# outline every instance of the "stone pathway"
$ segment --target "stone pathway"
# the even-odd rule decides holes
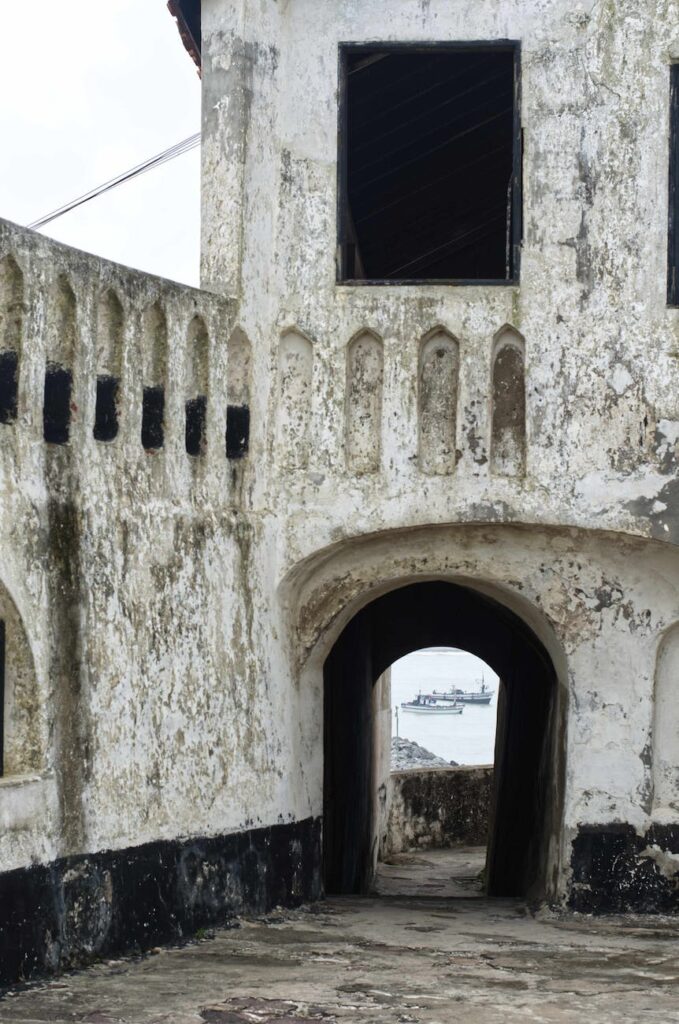
[[[471,852],[428,851],[385,867],[375,897],[333,899],[314,907],[270,915],[266,920],[248,921],[191,944],[138,959],[104,962],[84,971],[4,996],[0,1003],[1,1024],[258,1024],[301,1024],[310,1020],[359,1024],[513,1024],[519,1022],[598,1024],[679,1024],[679,919],[662,918],[592,918],[529,913],[518,901],[492,901],[477,895],[479,854]],[[451,891],[468,893],[458,897],[445,896],[447,873],[455,876]]]
[[[375,895],[394,897],[400,896],[449,898],[464,897],[483,897],[482,875],[485,867],[486,847],[460,846],[452,850],[440,850],[418,851],[396,854],[390,857],[388,861],[380,864],[375,886]]]

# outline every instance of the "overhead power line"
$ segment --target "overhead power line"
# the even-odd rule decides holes
[[[171,160],[197,147],[201,140],[201,133],[199,132],[146,160],[127,171],[117,176],[29,224],[29,229],[37,229],[91,200],[142,174]]]

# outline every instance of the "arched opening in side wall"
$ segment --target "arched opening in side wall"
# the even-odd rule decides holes
[[[22,618],[8,590],[0,579],[0,776],[13,776],[40,771],[44,766],[44,735],[43,706],[39,699],[37,679],[31,648]]]
[[[337,639],[324,664],[324,880],[327,893],[360,893],[369,891],[373,879],[376,811],[373,785],[375,756],[373,687],[388,667],[407,653],[427,647],[456,647],[474,654],[492,668],[501,681],[498,698],[494,790],[490,820],[485,877],[488,895],[540,899],[551,893],[554,841],[560,830],[563,768],[562,735],[563,708],[559,706],[559,687],[554,664],[542,642],[519,615],[494,598],[472,587],[444,581],[410,583],[380,596],[357,612]]]

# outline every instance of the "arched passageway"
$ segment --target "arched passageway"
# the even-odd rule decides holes
[[[495,793],[488,845],[487,890],[490,895],[541,898],[550,892],[549,840],[559,832],[562,791],[562,733],[556,672],[545,647],[520,617],[497,601],[469,587],[442,581],[409,584],[379,597],[356,614],[337,639],[324,665],[324,866],[326,891],[333,893],[364,893],[371,883],[373,827],[373,757],[372,686],[392,663],[410,651],[429,646],[453,646],[465,649],[486,661],[501,679],[495,752]]]

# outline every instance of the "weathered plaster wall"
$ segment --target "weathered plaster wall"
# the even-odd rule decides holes
[[[241,512],[241,464],[226,459],[227,352],[233,320],[233,303],[109,264],[3,223],[0,227],[0,266],[15,265],[20,275],[19,299],[12,297],[12,311],[19,328],[2,345],[20,343],[17,419],[0,424],[0,615],[6,631],[5,775],[0,781],[0,866],[3,871],[64,856],[192,835],[206,836],[303,819],[313,813],[302,773],[295,770],[297,698],[287,685],[284,667],[271,661],[267,642],[277,625],[270,599],[271,530]],[[73,372],[68,444],[47,444],[43,438],[43,393],[46,367],[56,362]],[[108,443],[93,438],[97,373],[118,378],[118,435]],[[142,387],[164,386],[164,445],[146,452],[141,443]],[[204,454],[192,458],[185,450],[185,403],[197,390],[208,397]],[[202,346],[198,372],[190,365],[197,342]]]
[[[311,778],[320,778],[321,666],[334,636],[369,596],[416,578],[456,578],[488,590],[538,624],[561,676],[564,762],[563,816],[552,837],[554,892],[564,893],[572,873],[571,843],[581,827],[625,823],[641,838],[653,823],[653,691],[675,685],[655,682],[657,645],[678,618],[676,544],[679,312],[666,306],[669,64],[679,57],[679,4],[550,0],[546,3],[395,0],[270,2],[207,0],[203,3],[204,108],[203,275],[204,286],[235,297],[238,323],[253,345],[253,454],[247,491],[253,509],[277,515],[276,570],[293,640],[293,674],[309,705],[301,727]],[[347,41],[438,41],[510,39],[521,41],[524,235],[520,284],[513,286],[356,286],[336,284],[338,44]],[[303,338],[305,355],[296,383],[289,380],[285,338]],[[281,411],[292,389],[307,402],[284,440]],[[356,340],[368,331],[379,347],[380,361],[356,363]],[[426,346],[448,351],[446,377],[427,375]],[[676,819],[663,796],[663,820]],[[378,418],[379,428],[358,430]]]
[[[333,540],[338,532],[358,532],[424,521],[513,519],[619,529],[676,541],[679,532],[672,508],[679,415],[674,382],[679,314],[665,305],[666,265],[669,61],[679,54],[676,2],[642,6],[630,3],[483,3],[404,0],[377,2],[230,3],[208,0],[203,4],[205,117],[203,278],[206,286],[237,296],[239,321],[255,347],[255,378],[260,382],[257,499],[271,506],[283,492],[291,510],[303,508],[306,533]],[[520,285],[492,287],[365,287],[335,284],[337,168],[338,43],[349,40],[482,40],[512,38],[521,41],[525,232]],[[441,326],[451,333],[460,349],[454,460],[433,475],[416,455],[423,417],[417,413],[420,341]],[[303,333],[314,349],[306,471],[278,480],[274,414],[280,335],[292,328]],[[508,474],[490,460],[492,372],[498,332],[508,323],[526,343],[526,473]],[[345,456],[347,395],[361,389],[350,376],[352,339],[367,329],[382,342],[384,363],[379,472],[357,474]],[[291,526],[291,549],[305,543]]]
[[[401,0],[350,0],[204,0],[203,281],[208,291],[194,291],[86,256],[4,223],[0,227],[0,352],[17,352],[18,406],[0,421],[0,610],[7,629],[7,775],[0,783],[0,860],[3,871],[74,856],[307,821],[322,814],[322,664],[344,624],[371,598],[410,580],[442,578],[482,589],[523,617],[550,651],[559,679],[556,764],[562,765],[550,828],[550,896],[614,891],[617,882],[599,872],[602,839],[638,881],[672,889],[679,846],[679,816],[671,791],[678,758],[652,703],[671,706],[674,682],[672,629],[679,620],[677,485],[679,311],[665,307],[669,62],[679,56],[678,3],[584,2]],[[496,39],[521,40],[525,234],[519,286],[336,286],[337,45],[339,41]],[[43,406],[46,367],[73,385],[68,402],[49,414],[70,418],[68,443],[44,443]],[[143,389],[164,389],[163,443],[141,445]],[[247,457],[226,460],[227,405],[250,415]],[[98,442],[93,436],[97,390],[112,397],[114,439]],[[207,415],[192,457],[185,445],[185,403]],[[430,356],[446,366],[445,376],[431,373]]]

